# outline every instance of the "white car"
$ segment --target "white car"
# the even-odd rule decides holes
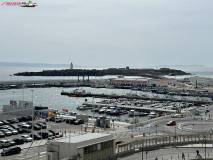
[[[28,135],[22,135],[21,138],[23,138],[25,142],[32,142],[34,140]]]

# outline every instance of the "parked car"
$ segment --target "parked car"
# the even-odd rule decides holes
[[[31,133],[33,131],[30,129],[23,129],[23,133]]]
[[[15,154],[19,154],[21,152],[21,148],[19,147],[12,147],[7,149],[6,149],[3,151],[1,153],[2,156],[6,156]]]
[[[13,124],[16,123],[12,120],[10,119],[6,121],[10,122],[9,123],[9,124]]]
[[[34,130],[41,130],[41,127],[40,126],[35,124],[33,127]]]
[[[12,132],[13,135],[17,135],[18,133],[18,131],[12,128],[8,128],[8,130]]]
[[[6,120],[2,120],[3,124],[6,125],[10,124],[11,123]]]
[[[23,138],[24,142],[32,142],[34,140],[28,135],[22,135],[21,137]]]
[[[6,140],[9,142],[10,146],[15,146],[16,144],[17,143],[12,140]]]
[[[18,118],[15,118],[11,119],[14,123],[19,123],[19,122]]]
[[[74,125],[84,124],[84,121],[81,119],[77,119],[74,123]]]
[[[10,127],[7,125],[2,125],[4,126],[0,126],[0,129],[6,129]]]
[[[4,124],[1,120],[0,122],[0,126],[2,126]]]
[[[19,122],[22,122],[23,121],[23,117],[19,117],[17,118]]]
[[[54,130],[47,130],[55,136],[60,134],[59,133],[59,132]]]
[[[38,132],[38,134],[42,137],[40,138],[45,139],[49,137],[49,133],[47,132]]]
[[[1,133],[2,132],[7,136],[11,136],[12,134],[12,132],[6,129],[0,129]]]
[[[17,144],[15,145],[18,145],[24,144],[24,139],[21,137],[19,137],[12,140]]]
[[[122,143],[124,142],[120,140],[116,140],[118,141],[115,141],[115,145],[117,145]]]
[[[73,123],[77,120],[74,118],[70,119],[68,119],[67,118],[66,123],[71,124],[75,124]]]
[[[6,135],[2,132],[0,132],[0,138],[4,138],[5,136]]]
[[[0,140],[0,145],[4,148],[10,147],[10,144],[8,140]]]
[[[176,125],[176,122],[174,121],[170,121],[165,124],[168,126],[172,126]]]
[[[45,121],[53,121],[54,123],[55,119],[54,117],[49,117],[45,119],[47,120]]]
[[[21,128],[24,129],[32,129],[32,126],[27,124],[23,125],[21,125]]]
[[[40,123],[35,123],[43,129],[46,129],[47,127],[47,125],[43,123],[39,122]]]
[[[18,133],[24,133],[24,129],[20,128],[17,129]]]
[[[58,123],[64,122],[63,121],[63,119],[61,118],[55,118],[55,122]]]
[[[38,134],[30,134],[30,137],[34,139],[35,140],[41,140],[42,139],[40,135]]]

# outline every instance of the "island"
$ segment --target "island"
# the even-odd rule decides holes
[[[128,67],[124,68],[118,68],[98,69],[72,69],[52,70],[44,70],[40,72],[23,72],[14,74],[14,75],[19,76],[99,76],[114,75],[133,76],[138,76],[155,78],[155,77],[159,78],[163,76],[175,76],[186,75],[190,75],[190,73],[187,73],[183,71],[174,69],[166,68],[155,69],[149,68],[135,69],[131,69]]]

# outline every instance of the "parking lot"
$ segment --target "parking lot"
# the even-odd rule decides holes
[[[10,146],[5,146],[1,145],[0,153],[5,150],[12,147],[16,147],[17,146],[21,148],[21,153],[13,155],[6,156],[2,156],[0,159],[7,159],[7,160],[11,159],[15,160],[16,159],[45,159],[46,155],[46,144],[50,141],[56,138],[60,138],[69,136],[73,136],[84,133],[84,127],[81,125],[77,125],[66,123],[66,121],[56,123],[56,122],[49,121],[45,121],[45,119],[37,119],[36,121],[35,119],[33,124],[41,123],[46,124],[47,128],[43,129],[41,129],[35,128],[38,130],[27,129],[26,132],[17,134],[14,132],[10,135],[5,135],[5,137],[0,138],[0,145],[2,141],[3,140],[13,140],[24,135],[36,134],[40,132],[40,134],[41,138],[37,140],[27,141],[24,142],[24,144],[17,144],[13,142]],[[13,129],[18,131],[18,127],[20,128],[25,125],[28,124],[32,124],[32,120],[28,120],[26,121],[18,122],[11,124],[1,124],[0,129],[0,133],[2,128],[15,128],[17,129]],[[42,137],[42,136],[41,132],[45,132],[49,133],[47,137]],[[51,130],[58,133],[54,135],[54,132],[53,134],[48,130]]]

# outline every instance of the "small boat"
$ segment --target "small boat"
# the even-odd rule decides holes
[[[107,109],[107,107],[103,107],[99,110],[99,114],[105,113]]]
[[[142,112],[142,114],[141,112],[139,116],[141,117],[150,115],[148,113]]]
[[[106,110],[106,114],[111,114],[109,113],[115,109],[117,108],[114,106],[113,106],[111,107]]]
[[[133,117],[134,116],[139,116],[140,114],[140,113],[134,110],[130,110],[129,112],[129,116]]]
[[[80,110],[87,110],[88,109],[86,105],[81,105],[83,106],[78,106],[77,109]]]
[[[157,116],[156,112],[152,112],[154,111],[150,112],[149,117],[151,119],[158,117]]]
[[[121,115],[122,111],[120,108],[117,108],[113,110],[108,114],[113,115]]]

